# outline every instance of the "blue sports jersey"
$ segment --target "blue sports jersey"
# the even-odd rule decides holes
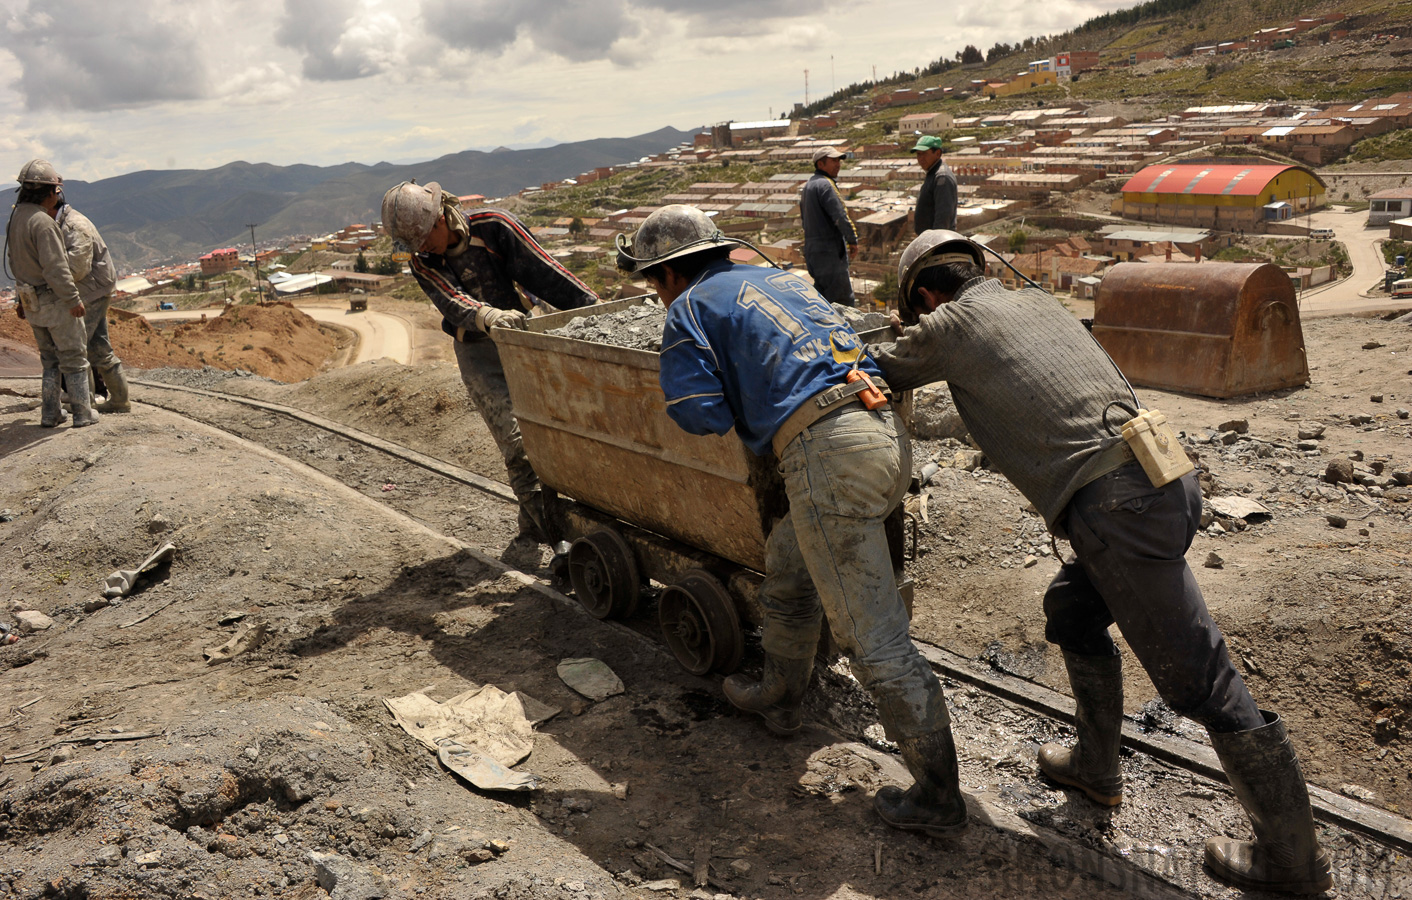
[[[692,434],[725,434],[734,426],[745,444],[759,456],[768,454],[776,431],[802,404],[832,386],[843,384],[856,358],[859,369],[878,379],[882,372],[868,356],[856,331],[805,281],[788,271],[722,262],[707,267],[669,308],[662,340],[660,380],[671,418]]]

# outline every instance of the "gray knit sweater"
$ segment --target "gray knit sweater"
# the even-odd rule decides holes
[[[1080,322],[1049,294],[1034,288],[1012,291],[993,279],[978,278],[964,284],[953,301],[925,316],[896,342],[870,348],[893,391],[946,380],[961,418],[990,461],[1034,504],[1051,528],[1075,492],[1101,473],[1099,454],[1123,439],[1107,432],[1102,420],[1105,407],[1114,400],[1131,407],[1134,401],[1117,369]],[[1115,407],[1108,420],[1116,431],[1131,415]]]

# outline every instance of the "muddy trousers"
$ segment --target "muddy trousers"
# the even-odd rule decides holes
[[[522,534],[540,532],[535,536],[544,541],[548,536],[543,533],[541,487],[539,480],[524,451],[518,422],[514,416],[504,371],[497,348],[489,337],[468,341],[454,341],[455,352],[460,373],[471,400],[479,412],[499,449],[507,469],[510,486],[520,502],[519,526]]]
[[[85,314],[83,319],[86,336],[86,349],[90,366],[100,374],[106,373],[122,362],[115,354],[110,340],[107,313],[111,297],[106,296],[90,301],[85,301]]]
[[[1088,656],[1115,656],[1118,652],[1107,628],[1115,623],[1170,708],[1218,733],[1245,731],[1262,726],[1265,721],[1230,659],[1222,634],[1210,615],[1185,555],[1199,525],[1202,497],[1193,473],[1160,488],[1153,487],[1138,463],[1130,463],[1089,483],[1076,493],[1058,520],[1075,552],[1051,582],[1045,594],[1046,638],[1067,652]]]
[[[849,261],[845,250],[839,249],[834,250],[806,252],[805,257],[806,268],[814,282],[815,289],[829,302],[849,306],[857,306],[849,274]]]
[[[766,575],[759,596],[764,612],[762,641],[765,652],[787,659],[805,659],[814,656],[825,618],[838,645],[849,655],[854,673],[878,705],[881,722],[891,740],[902,741],[949,729],[941,685],[910,639],[908,615],[897,587],[883,521],[904,495],[911,471],[910,442],[891,409],[871,412],[854,402],[812,424],[786,447],[779,461],[791,512],[773,528],[767,542]]]

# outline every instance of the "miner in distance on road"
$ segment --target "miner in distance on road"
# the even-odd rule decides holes
[[[463,212],[455,195],[443,191],[439,184],[404,182],[387,191],[382,202],[382,223],[388,234],[411,250],[411,272],[443,317],[442,330],[454,338],[456,359],[466,389],[501,451],[513,490],[519,501],[519,535],[507,550],[506,560],[517,563],[551,540],[541,485],[524,451],[519,426],[513,414],[503,367],[493,339],[496,328],[524,329],[533,300],[524,298],[517,285],[539,301],[561,310],[596,304],[598,296],[558,263],[534,239],[524,225],[511,214],[490,207]]]

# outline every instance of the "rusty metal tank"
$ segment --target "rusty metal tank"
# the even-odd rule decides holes
[[[1096,300],[1092,332],[1132,383],[1217,398],[1305,385],[1310,380],[1295,289],[1289,277],[1274,264],[1207,263],[1125,263],[1117,265],[1103,278]]]

